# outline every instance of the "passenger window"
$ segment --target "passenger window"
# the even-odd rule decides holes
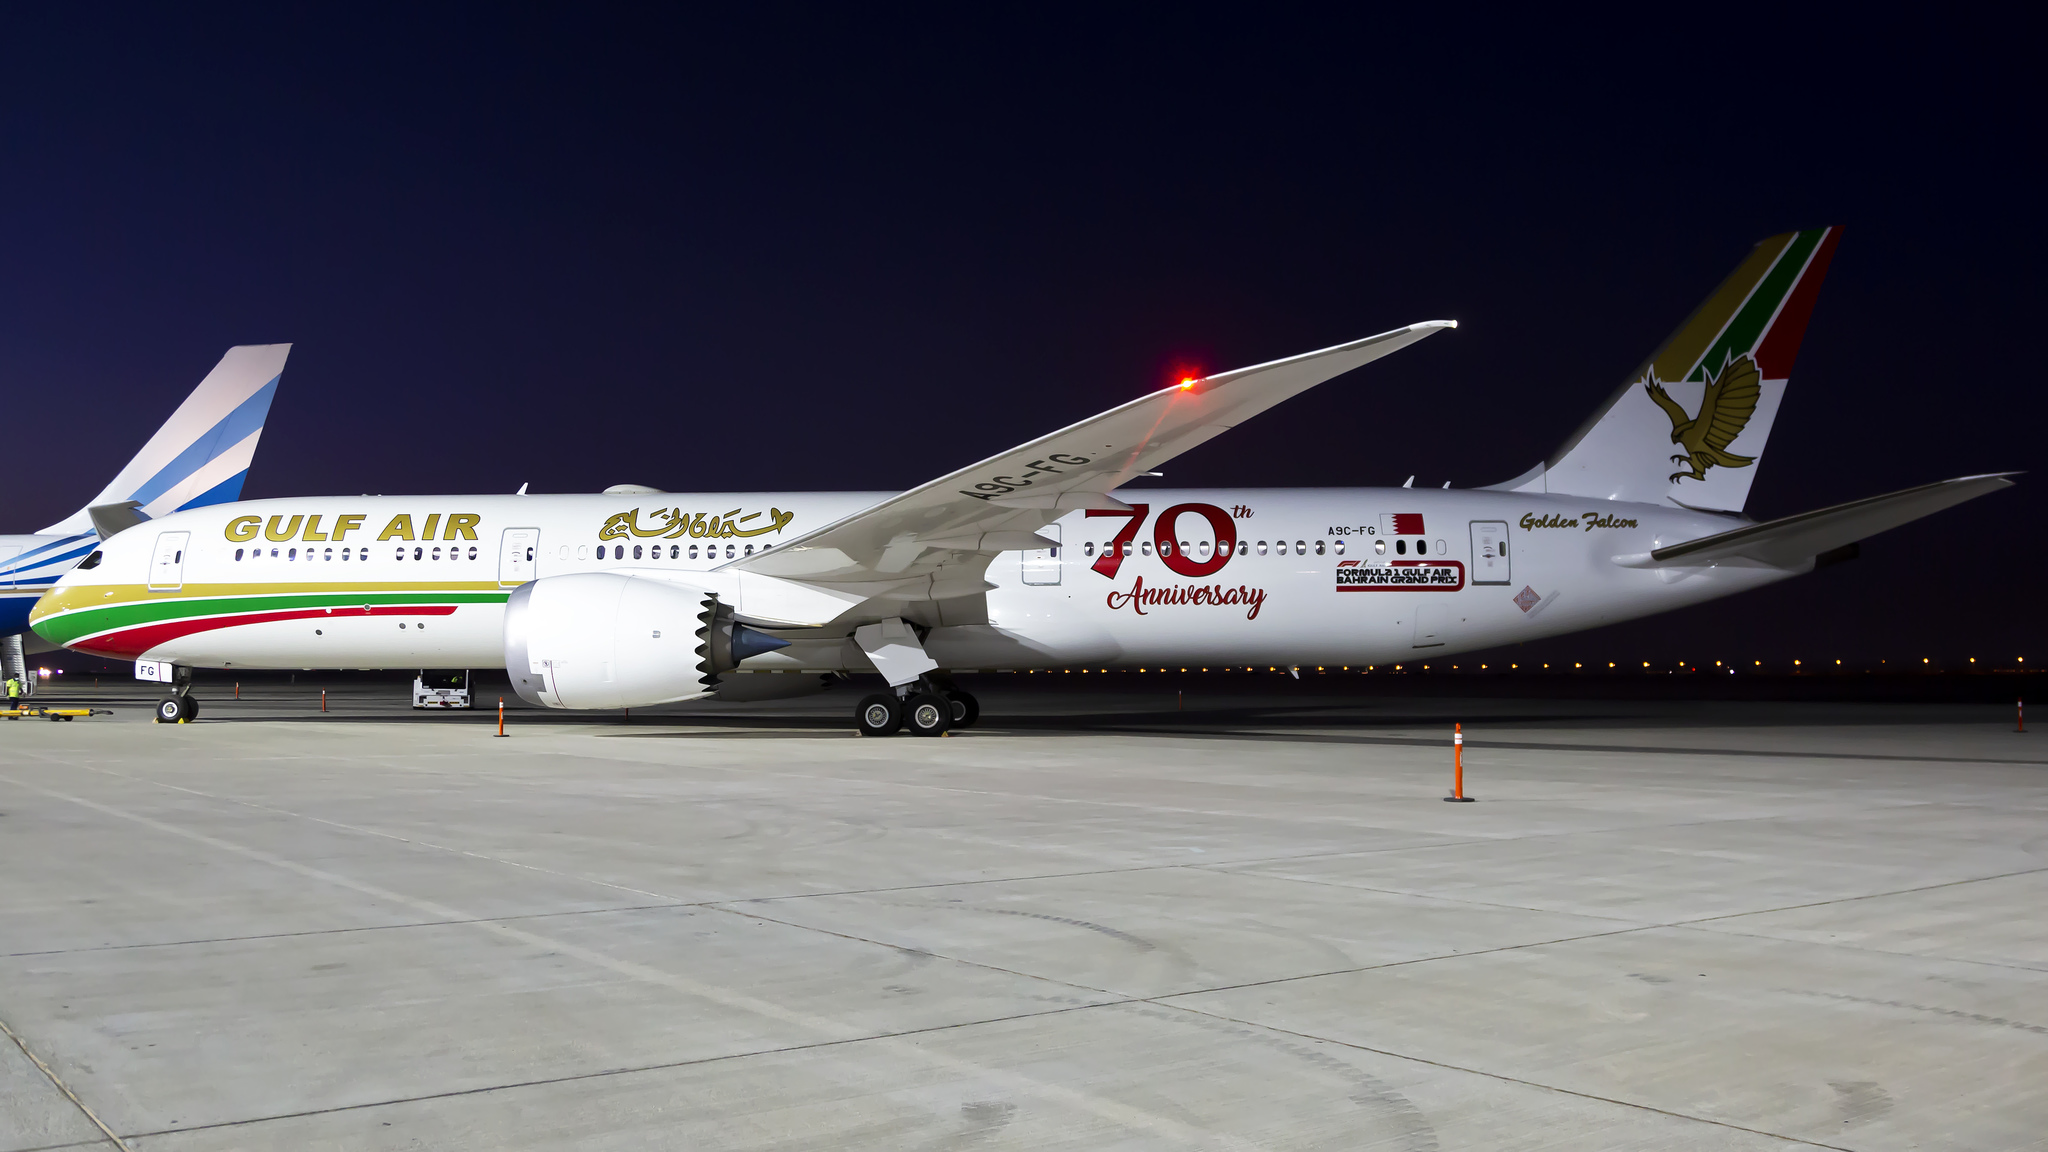
[[[1441,555],[1447,554],[1447,549],[1446,542],[1439,539],[1436,543],[1436,554]]]
[[[599,545],[596,550],[596,558],[602,560],[606,558],[607,554],[607,546],[603,545]]]
[[[1257,553],[1262,556],[1268,555],[1268,543],[1262,540],[1257,543]]]
[[[1159,543],[1159,553],[1161,557],[1167,557],[1174,554],[1174,542],[1164,541]]]
[[[1198,550],[1201,555],[1206,556],[1212,551],[1212,543],[1207,541],[1198,542]]]
[[[1427,553],[1426,540],[1418,539],[1415,543],[1415,550],[1417,555],[1423,555]]]
[[[1321,540],[1317,540],[1314,545],[1314,553],[1319,556],[1325,555],[1325,543]]]
[[[478,558],[478,548],[472,545],[468,550],[468,554],[467,558],[472,561]],[[567,550],[566,545],[563,549],[563,554],[566,559]]]
[[[1395,548],[1397,554],[1405,555],[1407,552],[1407,543],[1404,538],[1396,541]]]
[[[1140,542],[1140,551],[1143,556],[1150,556],[1152,553],[1152,544],[1150,541]]]
[[[1251,547],[1250,541],[1240,541],[1238,547],[1238,555],[1243,556],[1249,555]]]
[[[1298,540],[1295,543],[1295,551],[1296,555],[1307,555],[1307,546],[1304,541]]]
[[[341,551],[341,560],[345,562],[349,560],[351,548],[345,547]]]
[[[323,560],[330,562],[333,560],[333,550],[330,546],[330,548],[323,549]]]
[[[749,544],[745,546],[745,555],[751,555],[754,553],[755,545]]]
[[[1384,555],[1386,552],[1386,543],[1384,539],[1374,540],[1374,550],[1376,555]]]
[[[1130,557],[1133,553],[1133,544],[1129,541],[1125,541],[1122,546],[1121,553],[1123,557]]]
[[[235,553],[235,561],[241,561],[244,557],[244,549],[238,548]],[[89,566],[85,563],[81,563],[80,568]],[[92,558],[89,556],[87,561],[91,561]]]
[[[672,560],[679,559],[681,555],[681,549],[679,545],[671,545],[669,548],[669,554],[668,558]]]
[[[699,559],[698,546],[693,544],[688,549],[688,558],[694,560]]]
[[[293,548],[288,550],[286,559],[290,560],[296,560],[297,548]]]
[[[1334,550],[1335,554],[1340,556],[1345,555],[1346,545],[1344,540],[1340,539],[1334,542]]]
[[[633,559],[643,559],[643,550],[642,546],[636,544],[633,548]]]
[[[729,559],[734,557],[735,553],[735,546],[730,544],[725,546],[725,556]]]
[[[430,559],[438,562],[441,558],[441,550],[438,546],[434,546],[431,551]]]

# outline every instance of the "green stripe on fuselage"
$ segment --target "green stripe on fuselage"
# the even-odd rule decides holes
[[[430,606],[505,603],[510,592],[453,592],[386,593],[362,592],[287,594],[152,600],[82,608],[37,621],[36,632],[56,644],[67,645],[87,635],[183,619],[311,608],[350,607]]]

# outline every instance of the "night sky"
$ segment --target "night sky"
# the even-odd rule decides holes
[[[1761,237],[1798,227],[1847,226],[1749,503],[1765,519],[1943,478],[2040,463],[2042,256],[2038,67],[2020,56],[2025,38],[1989,26],[1798,22],[1728,13],[1670,26],[1499,20],[1482,9],[1375,9],[1344,25],[1247,5],[1200,17],[1183,10],[777,9],[743,23],[637,8],[170,10],[67,5],[0,15],[0,394],[8,408],[4,531],[34,531],[92,495],[232,343],[296,343],[244,495],[595,490],[624,481],[684,490],[906,487],[1165,384],[1182,365],[1224,370],[1438,317],[1463,327],[1289,403],[1164,467],[1178,485],[1484,485],[1513,477],[1554,449]],[[2030,656],[2044,633],[2043,483],[2022,485],[1866,543],[1862,560],[1767,590],[1546,647],[1630,659]]]

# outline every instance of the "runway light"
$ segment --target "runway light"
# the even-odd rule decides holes
[[[1793,662],[1795,666],[1800,666],[1801,662],[1800,660],[1795,658]]]

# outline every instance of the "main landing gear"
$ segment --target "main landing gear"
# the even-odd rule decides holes
[[[903,728],[918,736],[940,736],[952,729],[970,727],[979,717],[979,705],[974,696],[956,688],[929,683],[927,677],[886,692],[873,694],[862,699],[856,710],[857,727],[863,736],[888,736]]]

